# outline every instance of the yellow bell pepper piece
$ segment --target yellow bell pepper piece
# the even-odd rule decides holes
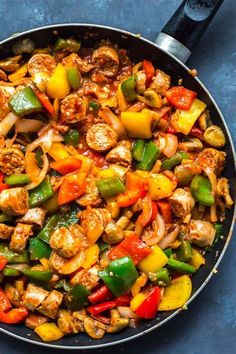
[[[155,122],[159,121],[162,116],[161,114],[150,109],[146,108],[145,108],[140,112],[147,114],[149,114],[154,122]]]
[[[148,278],[146,274],[144,273],[142,273],[137,279],[131,288],[131,292],[133,297],[135,297],[140,291],[141,287],[145,286],[147,282]]]
[[[145,258],[139,263],[137,267],[142,271],[147,274],[150,272],[154,273],[158,271],[167,264],[168,260],[168,258],[159,246],[153,246],[152,253]]]
[[[137,309],[143,302],[146,298],[145,294],[139,293],[131,300],[130,305],[130,307],[133,312],[135,312]]]
[[[47,258],[41,258],[40,261],[41,265],[42,264],[44,268],[44,270],[49,270],[50,268],[50,264]]]
[[[51,147],[48,152],[49,155],[56,161],[58,161],[66,158],[70,156],[70,155],[67,151],[65,147],[62,143],[58,142],[59,143],[55,142],[56,143],[52,143]]]
[[[109,169],[100,170],[97,175],[98,178],[101,179],[112,177],[114,177],[116,175],[114,169],[112,168],[107,168]]]
[[[175,186],[173,184],[170,179],[165,176],[162,174],[151,174],[149,179],[148,180],[148,188],[149,194],[152,200],[156,200],[169,197],[172,195]]]
[[[190,297],[191,296],[192,288],[192,283],[190,277],[186,275],[184,275],[180,277],[172,280],[170,285],[167,286],[164,290],[164,294],[159,305],[158,310],[161,311],[166,311],[173,310],[178,308],[183,307]]]
[[[192,257],[190,261],[189,260],[189,264],[193,266],[196,270],[199,269],[200,266],[205,264],[205,259],[202,255],[198,250],[193,248],[192,251]]]
[[[82,264],[82,268],[86,269],[90,269],[98,260],[99,256],[99,246],[96,244],[95,244],[87,249],[86,248],[85,255],[86,257],[84,263]]]
[[[27,64],[25,64],[18,69],[18,70],[13,73],[9,75],[8,74],[8,79],[12,82],[13,82],[22,78],[26,75],[27,71]]]
[[[57,98],[61,99],[68,95],[70,92],[70,86],[67,79],[67,74],[66,70],[63,65],[59,63],[55,69],[51,77],[48,81],[47,84],[47,95],[54,99]]]
[[[131,112],[125,111],[127,112],[121,112],[121,122],[126,130],[129,136],[129,137],[138,138],[148,139],[152,137],[151,125],[152,121],[152,117],[149,113],[137,112]]]
[[[206,108],[206,104],[202,101],[198,99],[195,99],[192,104],[190,109],[188,110],[183,110],[177,109],[175,113],[172,116],[171,122],[174,128],[177,132],[180,132],[186,135],[190,134],[189,133],[196,121]]]
[[[101,105],[103,106],[107,106],[113,108],[117,108],[118,104],[118,101],[116,95],[114,95],[114,96],[108,99],[98,100]]]
[[[64,336],[63,332],[59,329],[55,323],[44,323],[44,324],[37,326],[34,330],[35,333],[39,335],[42,340],[47,342],[52,341],[58,340]]]
[[[121,84],[119,84],[117,92],[117,99],[119,108],[121,112],[125,111],[127,109],[128,105],[124,95],[121,89]]]

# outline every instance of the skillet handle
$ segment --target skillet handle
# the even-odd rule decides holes
[[[168,22],[164,27],[158,36],[155,42],[166,51],[172,54],[183,62],[186,62],[190,55],[194,47],[198,42],[213,18],[223,1],[224,0],[184,0]]]

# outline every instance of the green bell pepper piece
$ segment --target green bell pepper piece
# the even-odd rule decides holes
[[[157,159],[160,154],[160,151],[156,144],[151,141],[149,141],[149,142],[145,144],[144,152],[143,153],[142,160],[137,164],[137,168],[141,170],[150,171],[153,167]]]
[[[18,263],[20,264],[15,264],[11,265],[7,264],[4,268],[3,270],[3,274],[6,276],[18,276],[25,270],[29,268],[29,265],[25,263]]]
[[[191,260],[193,254],[192,251],[191,243],[187,240],[183,240],[179,248],[176,253],[178,260],[185,262],[187,262]]]
[[[172,257],[170,257],[167,264],[173,270],[178,273],[195,273],[196,271],[196,269],[192,266],[184,262],[179,261],[175,259]]]
[[[29,263],[29,255],[27,250],[25,250],[21,253],[20,254],[10,250],[8,246],[8,245],[2,243],[1,245],[0,243],[0,255],[4,256],[8,261],[8,263],[12,264],[17,263]]]
[[[74,287],[72,286],[68,283],[67,283],[65,279],[62,279],[58,281],[54,286],[55,289],[63,289],[67,292],[68,292]]]
[[[123,183],[120,179],[120,178],[116,176],[117,177],[112,177],[101,179],[97,181],[96,180],[96,185],[99,191],[103,198],[108,198],[116,195],[125,192],[125,187]]]
[[[80,284],[79,284],[77,285],[76,285],[66,294],[65,299],[65,303],[66,307],[72,310],[79,310],[83,308],[84,308],[84,306],[88,304],[88,296],[90,295],[90,291],[84,286]]]
[[[36,237],[29,240],[29,247],[30,259],[31,261],[38,260],[44,258],[49,258],[50,255],[52,250],[51,249],[48,244],[41,240],[40,238]]]
[[[5,179],[5,183],[11,186],[20,185],[22,185],[30,183],[30,179],[28,175],[26,174],[14,174],[6,178]]]
[[[177,165],[180,164],[183,159],[188,159],[190,155],[183,151],[180,151],[178,152],[170,158],[166,159],[162,162],[161,168],[164,170],[170,170]]]
[[[136,84],[136,82],[134,76],[130,76],[130,77],[121,83],[121,90],[128,102],[129,101],[133,101],[137,98],[137,94],[135,90]]]
[[[100,104],[98,102],[94,101],[89,101],[89,108],[90,108],[95,111],[98,111],[100,107]]]
[[[97,242],[97,243],[99,247],[99,252],[101,253],[109,249],[110,245],[102,240],[102,238],[100,241],[100,238]]]
[[[39,147],[37,147],[35,151],[35,156],[37,163],[40,168],[42,168],[43,164],[43,150]]]
[[[172,256],[173,252],[171,248],[168,248],[162,251],[166,254],[166,255],[168,258]]]
[[[124,257],[110,262],[106,268],[98,273],[98,274],[112,293],[117,297],[129,291],[132,286],[138,277],[139,275],[130,257]]]
[[[49,176],[46,176],[44,180],[42,181],[40,185],[30,191],[29,196],[29,203],[31,208],[33,208],[40,205],[53,196],[53,192],[54,193],[51,185]]]
[[[218,223],[217,223],[213,225],[215,230],[216,231],[214,240],[211,246],[208,246],[204,249],[208,252],[211,252],[214,246],[218,241],[221,235],[222,235],[222,231],[223,225]]]
[[[159,272],[153,273],[149,273],[149,278],[154,285],[163,286],[165,286],[169,284],[171,279],[167,268],[163,268],[158,271]]]
[[[14,94],[10,100],[9,105],[13,113],[20,117],[34,112],[38,112],[42,110],[42,106],[40,102],[34,93],[31,87],[28,86]]]
[[[134,143],[132,149],[132,155],[133,159],[139,162],[142,160],[143,152],[144,152],[145,142],[143,139],[137,139]]]
[[[57,51],[65,50],[71,52],[77,52],[79,51],[81,46],[81,42],[71,38],[66,39],[62,38],[58,38],[54,46],[54,50]]]
[[[53,275],[53,271],[51,270],[46,270],[42,271],[36,270],[26,269],[21,271],[27,277],[31,279],[33,279],[41,282],[46,282],[51,280]]]
[[[81,84],[81,75],[79,71],[76,67],[69,67],[66,72],[67,74],[67,78],[69,83],[72,88],[72,89],[77,90],[80,88]]]
[[[215,203],[215,199],[212,193],[212,187],[211,183],[208,178],[200,175],[196,175],[193,179],[190,186],[190,190],[192,195],[196,201],[197,201],[201,204],[207,206],[211,206]]]
[[[50,218],[44,227],[39,233],[36,237],[42,240],[47,243],[49,243],[51,235],[56,228],[58,224],[59,220],[59,215],[56,214],[50,217]]]
[[[80,134],[79,136],[79,131],[76,129],[71,129],[64,137],[64,141],[66,145],[71,145],[75,147],[78,146],[79,142]]]

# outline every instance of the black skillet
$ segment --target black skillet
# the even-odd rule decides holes
[[[193,78],[189,73],[189,69],[183,64],[189,57],[193,48],[209,24],[223,0],[184,0],[180,6],[159,35],[155,44],[143,38],[128,32],[105,26],[86,24],[64,24],[48,26],[24,32],[16,37],[7,39],[0,43],[0,59],[11,55],[11,48],[14,43],[26,38],[32,39],[38,47],[45,47],[54,43],[57,36],[66,37],[73,36],[81,39],[84,47],[91,47],[100,40],[108,38],[123,48],[127,48],[133,61],[138,62],[145,58],[151,60],[156,67],[160,68],[172,76],[172,83],[177,83],[179,78],[183,78],[183,85],[197,92],[200,99],[206,103],[210,112],[213,121],[223,129],[227,138],[225,149],[227,156],[227,161],[224,175],[230,180],[232,198],[236,199],[236,191],[235,152],[231,137],[223,116],[213,98],[198,78]],[[121,333],[106,335],[100,340],[93,340],[84,334],[68,336],[49,344],[41,341],[37,335],[23,325],[11,326],[0,323],[0,331],[19,339],[35,344],[64,349],[82,349],[99,348],[124,342],[142,335],[157,328],[175,316],[180,310],[175,311],[159,313],[157,318],[150,321],[143,321],[136,329],[128,328]],[[193,292],[189,302],[193,300],[208,282],[222,258],[232,235],[234,220],[234,209],[228,211],[223,228],[224,239],[220,239],[211,253],[206,256],[207,260],[206,265],[198,270],[192,279],[193,283]]]

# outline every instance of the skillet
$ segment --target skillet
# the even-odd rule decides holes
[[[25,32],[13,38],[6,39],[0,43],[0,59],[12,54],[11,49],[13,44],[26,38],[32,39],[38,47],[43,47],[54,43],[57,36],[81,38],[83,46],[92,47],[102,39],[109,39],[117,44],[122,48],[128,49],[131,59],[135,62],[145,59],[151,60],[155,66],[165,71],[171,75],[172,81],[175,85],[181,77],[184,86],[198,92],[198,97],[207,104],[213,121],[223,129],[227,139],[227,143],[224,150],[227,154],[226,170],[224,174],[230,181],[232,199],[236,200],[236,170],[234,161],[235,153],[231,137],[223,117],[216,103],[202,83],[198,79],[191,76],[188,68],[183,63],[188,59],[194,46],[198,41],[219,7],[223,1],[219,0],[184,0],[180,6],[159,35],[155,44],[129,32],[105,26],[86,24],[62,24],[43,27]],[[150,321],[140,323],[138,327],[134,329],[128,328],[123,332],[111,335],[107,334],[103,339],[95,341],[84,335],[65,337],[51,344],[44,343],[31,331],[23,325],[14,326],[0,324],[0,331],[19,339],[35,344],[56,348],[67,349],[86,349],[99,348],[124,342],[142,335],[160,326],[175,316],[181,310],[159,313],[157,318]],[[193,279],[193,290],[192,295],[188,303],[192,301],[208,282],[222,258],[230,240],[234,223],[234,209],[227,212],[223,228],[224,239],[220,239],[211,253],[206,255],[206,265],[198,270]]]

